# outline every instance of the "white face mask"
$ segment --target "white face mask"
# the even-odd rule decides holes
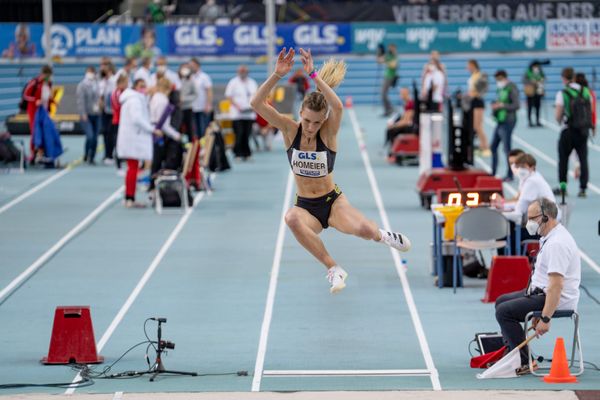
[[[540,68],[538,67],[533,67],[532,70],[534,73],[538,73],[540,72]]]
[[[523,181],[527,179],[531,174],[531,171],[526,168],[525,168],[519,167],[521,168],[517,168],[516,176],[517,175],[519,179],[519,180]]]
[[[526,224],[526,229],[529,234],[533,236],[538,234],[539,229],[540,227],[538,223],[532,220],[528,220]]]
[[[85,78],[89,80],[93,80],[95,78],[95,74],[92,72],[86,72],[85,77]]]
[[[503,89],[507,85],[507,81],[503,80],[501,81],[497,81],[496,84],[499,89]]]
[[[191,72],[191,70],[187,68],[182,68],[180,71],[182,76],[185,77],[189,77],[189,76]]]
[[[162,73],[166,72],[167,68],[165,65],[160,65],[158,66],[157,66],[156,70],[158,71],[156,72],[160,72]]]

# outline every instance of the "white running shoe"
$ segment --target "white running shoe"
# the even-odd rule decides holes
[[[328,269],[327,278],[331,285],[330,290],[330,294],[335,294],[339,292],[346,287],[345,281],[348,275],[344,269],[339,266],[335,266]]]
[[[390,232],[379,229],[382,237],[381,241],[391,247],[403,252],[410,250],[411,246],[410,240],[404,235],[400,233],[394,232]]]

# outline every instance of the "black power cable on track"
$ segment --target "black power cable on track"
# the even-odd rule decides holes
[[[14,383],[0,384],[0,390],[5,389],[14,389],[30,387],[42,387],[53,388],[74,389],[86,387],[93,385],[97,379],[134,379],[149,374],[155,373],[154,366],[150,364],[148,351],[152,346],[156,351],[158,342],[150,339],[146,330],[146,323],[152,319],[148,318],[144,323],[143,328],[146,339],[130,347],[113,362],[109,365],[99,370],[86,364],[68,364],[67,366],[79,373],[81,377],[78,381],[72,382],[44,383]],[[148,365],[147,369],[139,371],[125,371],[109,374],[115,365],[121,361],[127,354],[136,348],[146,344],[145,358]],[[243,370],[235,372],[213,373],[198,374],[194,375],[199,377],[222,376],[248,376],[248,371]]]

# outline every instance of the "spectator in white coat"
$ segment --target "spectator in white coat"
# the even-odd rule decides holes
[[[144,207],[144,205],[135,201],[135,196],[138,170],[140,161],[147,161],[152,160],[153,154],[153,134],[157,136],[162,136],[162,132],[158,130],[151,124],[148,101],[146,97],[146,83],[142,78],[134,82],[133,88],[127,89],[123,92],[119,98],[121,107],[117,143],[117,153],[119,158],[127,160],[127,170],[125,180],[125,206],[129,208],[134,207]]]
[[[226,87],[225,94],[231,105],[228,113],[233,121],[233,128],[236,138],[234,152],[236,159],[246,161],[251,155],[251,151],[249,145],[249,141],[252,130],[252,126],[256,118],[256,115],[250,105],[250,102],[257,90],[257,85],[256,81],[248,76],[248,69],[246,65],[241,65],[238,69],[238,75],[230,80]]]

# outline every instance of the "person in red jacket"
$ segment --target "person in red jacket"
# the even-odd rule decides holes
[[[27,112],[29,120],[30,138],[31,161],[35,158],[35,151],[33,143],[33,130],[36,112],[38,107],[42,106],[48,110],[51,102],[52,102],[52,84],[51,80],[52,72],[52,68],[48,65],[44,65],[42,68],[39,76],[30,80],[23,91],[23,98],[27,103]]]

